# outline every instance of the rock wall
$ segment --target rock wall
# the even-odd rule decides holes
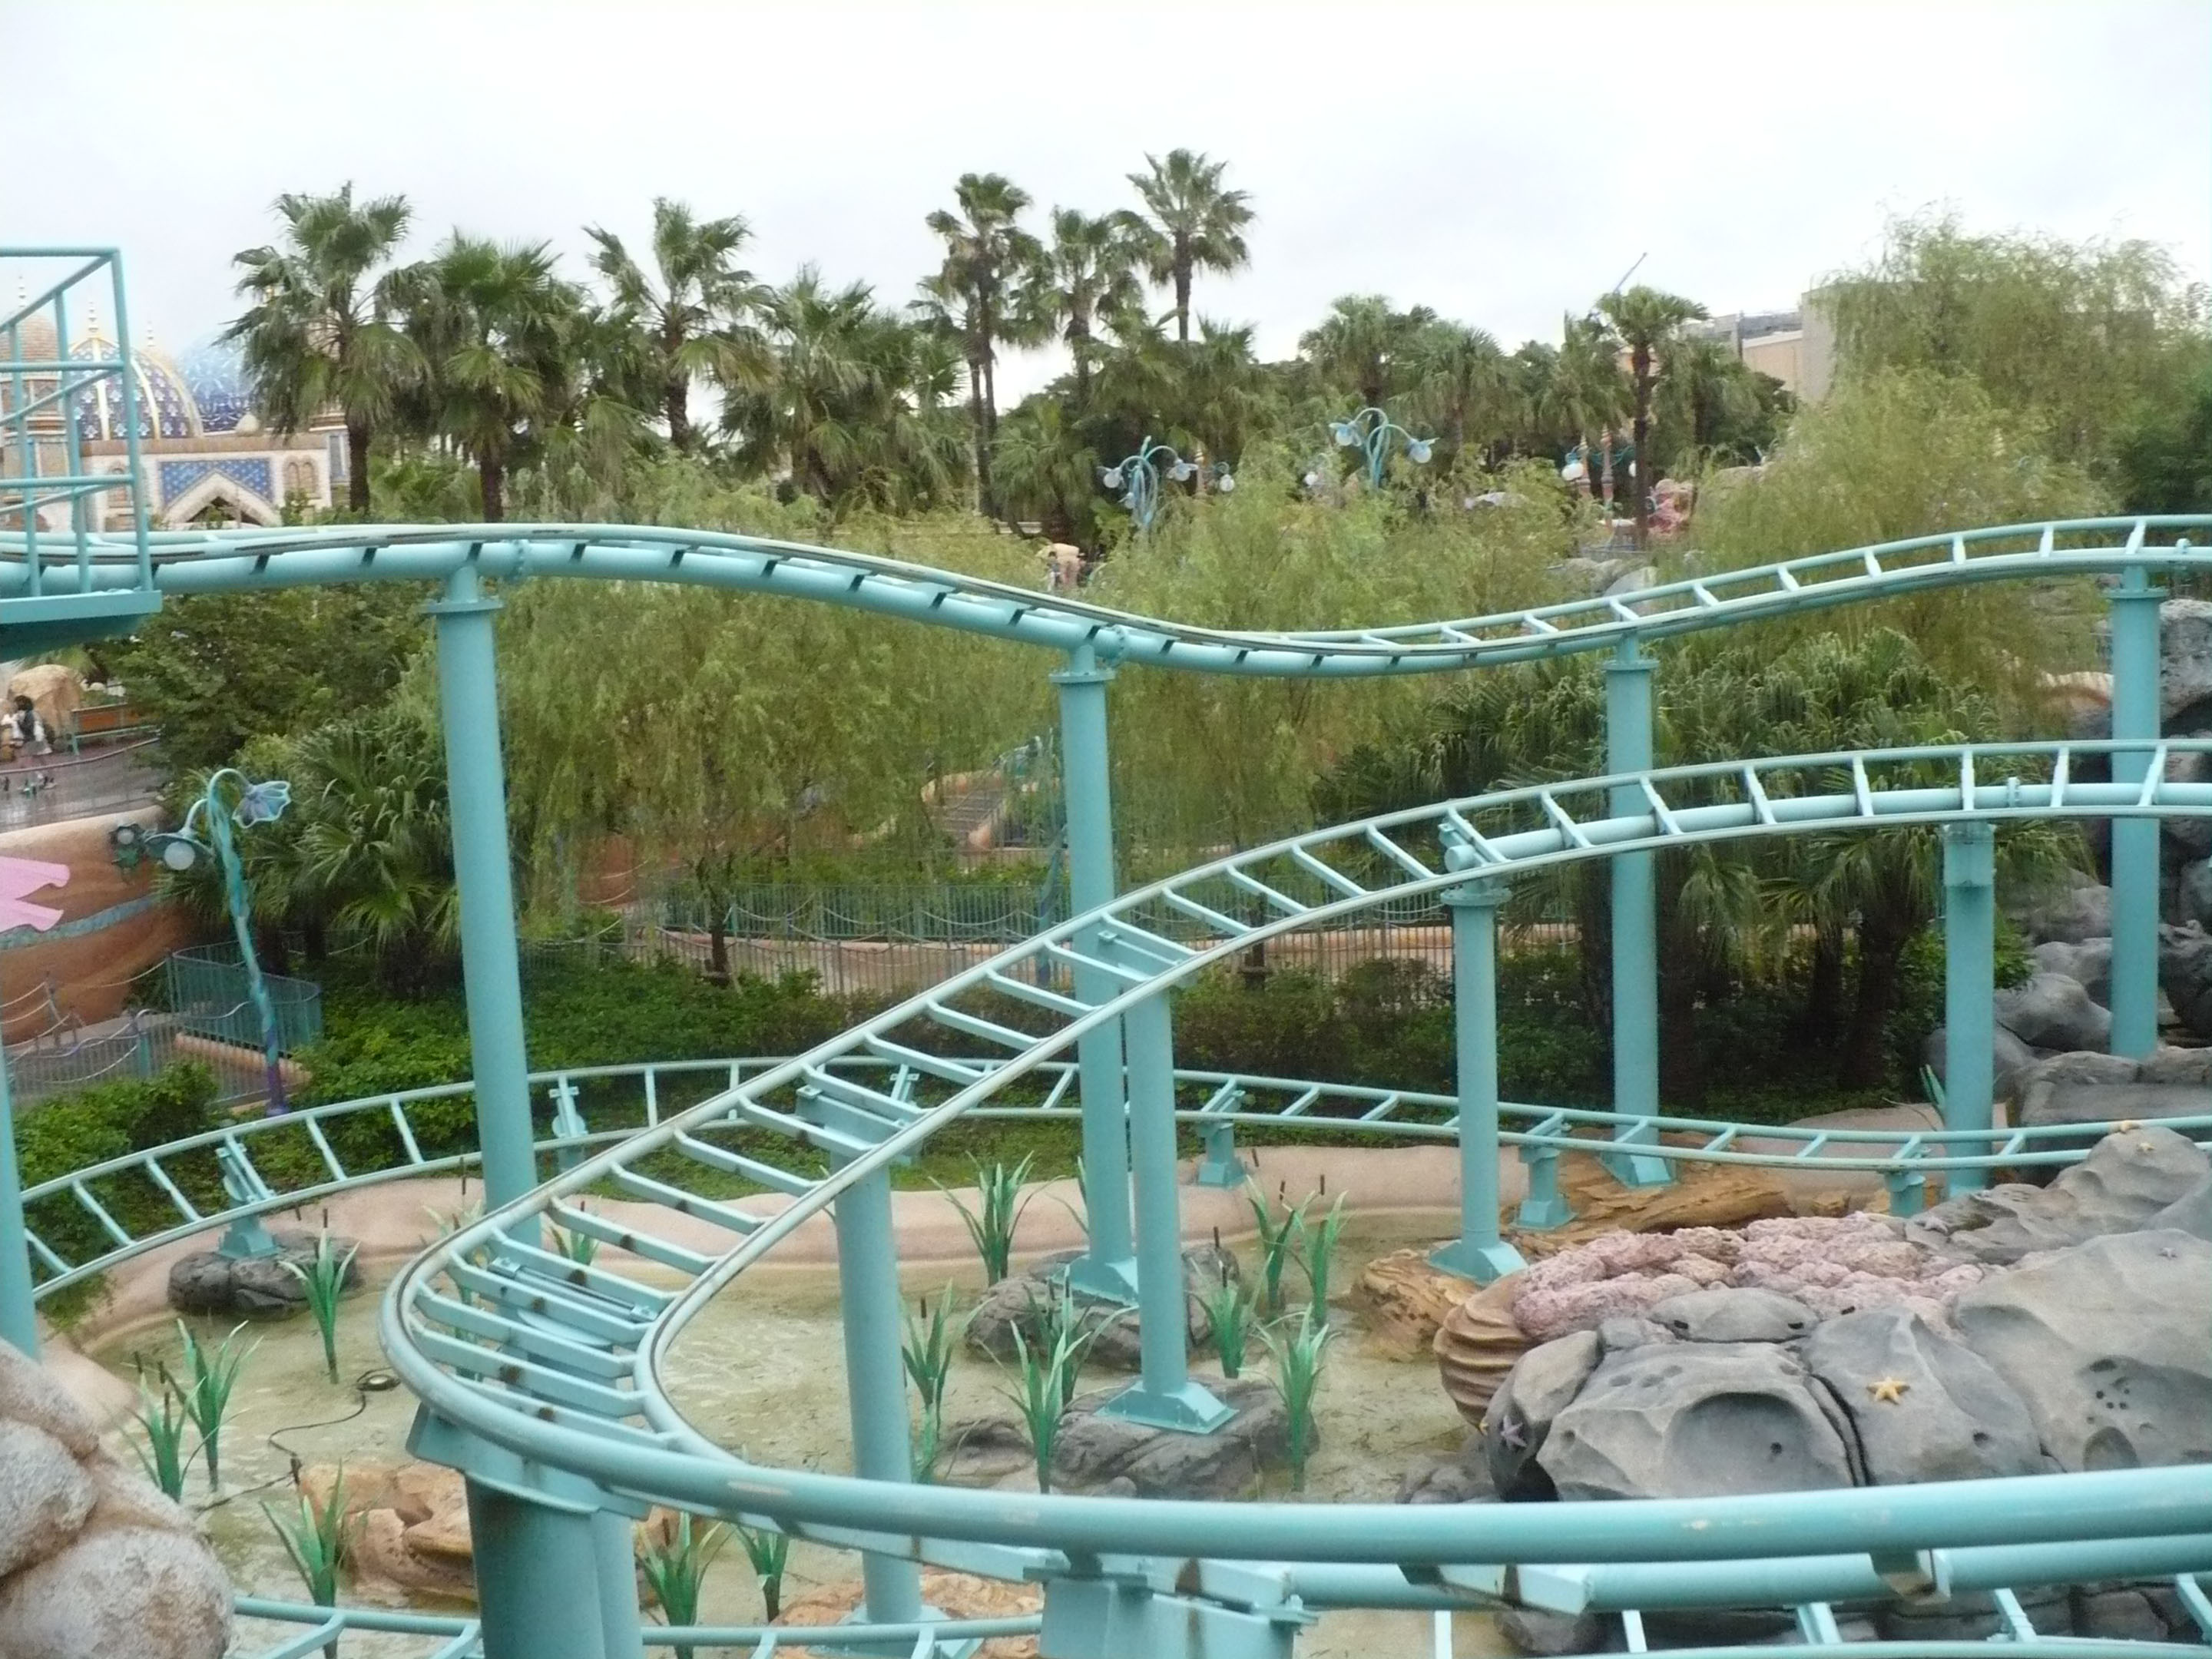
[[[18,1000],[45,981],[52,981],[58,1006],[88,1024],[113,1018],[131,1005],[131,980],[197,937],[197,927],[180,908],[155,897],[151,863],[125,872],[114,863],[108,836],[115,825],[128,822],[149,830],[157,823],[158,811],[149,808],[0,833],[0,855],[65,864],[72,874],[65,887],[43,890],[34,897],[63,911],[63,919],[51,933],[0,935],[0,1002],[15,1003],[5,1016],[6,1041],[23,1041],[46,1030],[52,1021],[43,1000]]]

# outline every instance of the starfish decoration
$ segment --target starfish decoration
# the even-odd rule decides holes
[[[1526,1435],[1520,1423],[1509,1418],[1499,1432],[1500,1443],[1511,1449],[1525,1449],[1527,1445]]]
[[[2136,1143],[2138,1150],[2146,1152],[2154,1152],[2154,1144],[2149,1141],[2145,1140]]]
[[[2136,1120],[2129,1119],[2119,1121],[2113,1125],[2114,1133],[2126,1133],[2140,1128],[2142,1124]]]
[[[27,902],[26,895],[43,888],[66,884],[71,873],[66,865],[15,858],[0,858],[0,929],[27,926],[39,932],[47,931],[61,921],[64,912],[58,908]]]
[[[1869,1393],[1876,1403],[1902,1403],[1903,1396],[1911,1386],[1908,1382],[1892,1376],[1885,1376],[1867,1385]]]

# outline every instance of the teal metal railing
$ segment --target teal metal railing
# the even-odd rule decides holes
[[[211,1040],[260,1051],[264,1039],[261,1020],[250,996],[247,972],[234,945],[191,946],[172,953],[165,962],[167,1007],[184,1030]],[[321,988],[314,982],[282,975],[263,975],[276,1022],[278,1052],[293,1054],[320,1039],[322,1032]]]

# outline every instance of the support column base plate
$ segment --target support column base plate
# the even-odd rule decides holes
[[[1174,1391],[1149,1391],[1140,1381],[1098,1409],[1099,1414],[1149,1426],[1196,1434],[1211,1433],[1232,1420],[1236,1410],[1218,1399],[1198,1382],[1190,1379]]]
[[[1441,1245],[1428,1256],[1430,1266],[1484,1286],[1526,1267],[1526,1260],[1511,1244],[1502,1242],[1480,1243],[1464,1238]]]

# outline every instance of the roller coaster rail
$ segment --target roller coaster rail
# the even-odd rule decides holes
[[[1456,1268],[1480,1279],[1508,1267],[1494,1191],[1498,1147],[1519,1146],[1537,1197],[1560,1152],[1599,1150],[1627,1180],[1660,1180],[1677,1160],[1875,1169],[1908,1209],[1931,1174],[1963,1190],[1999,1169],[2077,1158],[2082,1134],[1997,1130],[1989,1121],[1990,831],[2051,816],[2112,820],[2114,1048],[2139,1054],[2154,1040],[2158,821],[2212,813],[2212,786],[2179,774],[2212,743],[2158,737],[2158,572],[2202,567],[2212,516],[2127,517],[1991,527],[1690,577],[1634,593],[1439,623],[1281,634],[1193,628],[884,558],[710,532],[609,526],[351,526],[70,540],[65,552],[0,536],[0,635],[20,605],[27,628],[141,617],[164,595],[368,580],[441,582],[435,617],[488,1214],[425,1251],[392,1283],[379,1317],[387,1356],[421,1402],[414,1446],[468,1476],[489,1659],[604,1659],[639,1650],[625,1519],[659,1502],[862,1552],[867,1618],[928,1653],[917,1561],[1045,1583],[1040,1641],[1054,1659],[1282,1659],[1317,1609],[1342,1607],[1617,1612],[1630,1651],[1644,1650],[1644,1612],[1689,1607],[1787,1606],[1802,1641],[1703,1650],[1735,1655],[1986,1652],[1984,1643],[1844,1643],[1838,1605],[1986,1592],[2014,1653],[2203,1651],[2039,1636],[2013,1586],[2161,1578],[2212,1639],[2212,1480],[2188,1468],[1598,1505],[1222,1504],[1007,1493],[911,1484],[889,1171],[942,1128],[971,1115],[1030,1110],[1079,1115],[1095,1202],[1077,1288],[1136,1304],[1144,1352],[1139,1382],[1109,1410],[1200,1433],[1225,1413],[1185,1364],[1175,1123],[1328,1127],[1457,1141],[1464,1188]],[[488,583],[554,577],[671,581],[814,599],[1058,651],[1073,916],[799,1057],[738,1071],[705,1099],[634,1132],[584,1130],[570,1094],[550,1150],[568,1168],[541,1182],[522,1045]],[[1657,1110],[1650,860],[1660,852],[1725,839],[1910,830],[1943,838],[1953,1071],[1940,1131],[1786,1131],[1673,1118]],[[1116,895],[1105,778],[1105,685],[1119,665],[1322,679],[1456,670],[1607,649],[1608,775],[1389,813],[1297,836]],[[1647,642],[1706,629],[1990,580],[2112,577],[2113,738],[1774,757],[1654,769]],[[1425,896],[1452,907],[1460,1078],[1451,1097],[1176,1072],[1169,992],[1256,945],[1392,900]],[[702,1305],[811,1216],[828,1213],[837,1229],[855,1474],[771,1468],[719,1447],[686,1422],[659,1382],[671,1347]],[[1496,906],[1510,880],[1598,858],[1613,869],[1616,1075],[1612,1111],[1513,1108],[1495,1093]],[[279,1192],[250,1156],[258,1127],[221,1132],[241,1212],[460,1161],[422,1158],[396,1097],[301,1115],[329,1181]],[[95,1181],[170,1181],[161,1164],[193,1143],[80,1172],[33,1195],[79,1206],[114,1246],[82,1261],[41,1255],[52,1286],[218,1219],[172,1188],[177,1225],[136,1235],[99,1204]],[[323,1124],[380,1109],[412,1155],[365,1171],[336,1157]],[[542,1247],[541,1222],[605,1246],[590,1264]],[[609,1191],[636,1203],[617,1218],[578,1201]],[[592,1584],[604,1623],[566,1605]]]

